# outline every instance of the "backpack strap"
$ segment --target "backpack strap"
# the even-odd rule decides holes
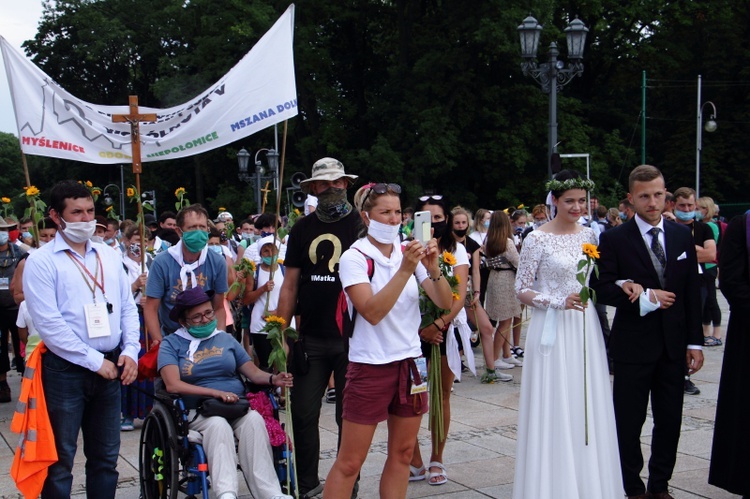
[[[355,321],[358,314],[356,308],[352,306],[352,313],[349,315],[346,293],[342,287],[338,300],[336,314],[336,321],[340,334],[347,339],[353,335]],[[363,252],[357,248],[353,248],[360,252],[365,257],[367,265],[367,272],[368,278],[371,282],[374,275],[374,260]]]

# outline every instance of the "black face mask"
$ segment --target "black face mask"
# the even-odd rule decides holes
[[[460,238],[461,238],[465,237],[468,231],[468,229],[456,230],[454,229],[453,231],[456,236]]]
[[[433,237],[436,239],[440,239],[445,233],[447,227],[447,223],[446,221],[442,221],[440,222],[436,222],[432,224],[433,232]]]

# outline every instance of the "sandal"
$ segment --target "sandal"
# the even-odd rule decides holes
[[[523,358],[524,354],[524,350],[520,347],[513,347],[512,350],[514,355],[518,358]]]
[[[426,470],[424,465],[418,468],[411,465],[409,465],[410,470],[409,481],[410,482],[425,480],[427,476]]]
[[[431,485],[436,486],[444,484],[448,481],[447,478],[447,474],[445,466],[442,463],[435,461],[429,463],[428,470],[434,468],[432,467],[438,468],[442,471],[435,473],[428,471],[427,476],[428,483]],[[434,481],[433,479],[438,479]]]
[[[715,346],[721,346],[722,344],[722,340],[713,336],[705,336],[704,339],[704,346],[710,347]]]
[[[335,388],[328,388],[325,394],[325,399],[326,403],[333,404],[336,402],[336,392]]]

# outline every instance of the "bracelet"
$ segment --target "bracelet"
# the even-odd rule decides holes
[[[432,276],[428,274],[428,277],[434,282],[438,282],[442,277],[442,273],[440,273],[437,278],[433,278]]]
[[[273,375],[272,373],[269,377],[269,385],[272,386],[273,386]]]
[[[474,290],[473,295],[479,295],[481,294],[480,291],[475,291]]]

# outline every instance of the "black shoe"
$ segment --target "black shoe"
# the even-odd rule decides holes
[[[698,387],[689,379],[685,379],[684,386],[684,393],[688,395],[695,395],[700,394],[700,391]]]
[[[7,382],[8,381],[0,381],[0,403],[8,403],[12,401],[11,390]]]
[[[323,491],[323,486],[320,482],[317,486],[310,490],[306,492],[301,492],[299,498],[302,499],[312,499],[312,498],[320,495]]]
[[[462,361],[461,363],[461,372],[464,373],[469,371],[469,369]]]
[[[20,356],[16,362],[16,370],[19,374],[23,374],[25,369],[25,360],[22,358]]]

